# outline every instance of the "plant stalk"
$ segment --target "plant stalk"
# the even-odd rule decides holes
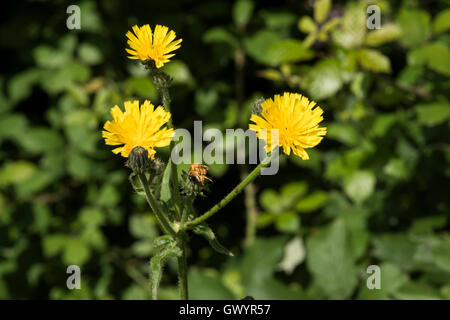
[[[181,301],[182,300],[188,300],[188,289],[187,270],[186,247],[185,235],[183,231],[179,235],[178,239],[180,248],[182,252],[181,256],[177,258],[178,268],[179,293]]]
[[[155,214],[162,227],[164,232],[171,235],[175,236],[176,234],[170,222],[164,214],[159,204],[151,192],[148,185],[148,181],[144,174],[139,172],[138,176],[142,185],[143,186],[147,201],[150,206]]]
[[[181,219],[181,210],[180,206],[181,202],[180,198],[179,189],[178,174],[177,165],[172,161],[171,157],[172,151],[175,145],[174,141],[172,139],[170,145],[170,152],[169,161],[171,165],[171,180],[173,188],[173,193],[175,201],[175,208],[177,219]],[[169,91],[167,86],[165,86],[160,89],[160,91],[162,98],[162,102],[166,110],[170,113],[171,107],[170,105],[171,101]],[[169,118],[168,128],[174,128],[172,118]]]
[[[257,177],[260,175],[261,169],[266,167],[270,164],[271,158],[270,152],[265,159],[243,180],[227,195],[219,202],[209,210],[205,213],[197,218],[191,221],[186,223],[186,227],[189,228],[201,223],[213,215],[221,209],[237,196],[241,191]]]

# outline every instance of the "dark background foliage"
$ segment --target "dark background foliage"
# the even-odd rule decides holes
[[[236,254],[231,259],[214,252],[203,239],[192,235],[189,245],[189,285],[192,298],[238,299],[250,294],[258,299],[450,299],[449,170],[450,9],[448,1],[334,1],[329,8],[326,1],[115,1],[84,1],[77,3],[81,9],[81,30],[68,30],[66,25],[68,1],[14,1],[1,13],[0,46],[3,55],[0,82],[0,298],[81,299],[148,299],[148,261],[154,249],[151,242],[160,233],[144,200],[132,191],[127,179],[129,170],[102,140],[101,129],[111,107],[131,98],[161,100],[142,65],[126,58],[126,32],[135,24],[166,25],[184,39],[182,46],[164,70],[174,78],[172,111],[176,127],[191,129],[194,120],[202,120],[205,127],[246,129],[254,99],[288,91],[303,93],[317,101],[324,111],[328,134],[321,144],[309,152],[311,160],[283,157],[279,174],[256,179],[255,184],[209,221],[223,243]],[[195,202],[200,213],[209,208],[233,187],[252,166],[238,165],[211,165],[214,182],[209,195]],[[161,298],[177,299],[175,262],[169,261],[162,281]],[[66,268],[73,263],[82,268],[82,290],[66,289]],[[367,5],[376,3],[381,9],[381,30],[367,30]],[[374,264],[381,267],[381,290],[366,289],[367,267]],[[167,149],[159,153],[167,158]]]

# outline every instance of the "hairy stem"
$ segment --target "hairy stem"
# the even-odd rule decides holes
[[[171,157],[172,151],[175,145],[174,141],[171,139],[170,146],[170,154],[169,159],[171,166],[171,180],[173,188],[173,192],[175,203],[175,208],[177,219],[181,219],[181,210],[180,203],[181,203],[179,191],[178,173],[177,166],[172,160]],[[170,113],[170,105],[171,101],[169,91],[167,86],[165,86],[160,89],[163,104],[166,110]],[[169,128],[174,128],[171,117],[168,124]]]
[[[246,246],[250,246],[254,242],[256,234],[256,220],[259,214],[256,202],[256,187],[254,183],[250,183],[245,189],[244,193],[245,193],[246,218],[246,229],[245,238],[244,242]],[[242,174],[241,175],[243,179],[248,173],[248,166],[245,165],[242,170]]]
[[[180,248],[182,252],[181,256],[177,258],[178,268],[179,293],[181,301],[182,300],[188,300],[188,288],[187,271],[186,248],[185,234],[182,232],[181,234],[180,232],[178,239]]]
[[[187,222],[186,225],[189,228],[201,223],[213,215],[221,209],[237,196],[241,191],[257,177],[260,175],[261,169],[267,167],[270,163],[271,159],[270,152],[265,159],[243,180],[226,196],[219,202],[204,214],[195,219],[190,222]]]
[[[162,209],[157,201],[151,192],[148,185],[148,181],[144,174],[140,173],[138,176],[144,190],[148,204],[149,204],[161,225],[164,232],[167,234],[175,235],[175,232],[170,222],[166,216],[164,214]]]

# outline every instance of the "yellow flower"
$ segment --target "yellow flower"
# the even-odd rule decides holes
[[[305,150],[307,148],[311,148],[319,144],[326,132],[326,127],[319,127],[319,123],[323,120],[322,114],[323,110],[319,107],[314,108],[316,103],[299,94],[291,93],[284,93],[283,96],[275,95],[274,99],[269,98],[261,104],[261,116],[253,114],[250,119],[256,124],[249,124],[250,129],[256,131],[258,138],[265,140],[267,144],[266,151],[272,151],[277,145],[283,148],[284,153],[289,155],[291,151],[304,160],[310,159]],[[272,130],[278,129],[278,143],[272,143]]]
[[[122,157],[127,157],[133,148],[139,146],[145,148],[148,152],[149,158],[154,158],[155,152],[154,147],[161,147],[168,146],[174,134],[174,129],[160,128],[168,122],[171,116],[170,112],[166,112],[163,107],[159,106],[155,109],[151,102],[147,100],[139,107],[139,100],[124,102],[125,112],[123,112],[117,105],[112,108],[110,112],[113,117],[113,121],[106,121],[102,135],[107,145],[114,145],[121,146],[112,150],[116,154],[121,153]]]
[[[132,27],[134,34],[129,30],[126,35],[129,40],[127,42],[131,49],[126,48],[126,51],[131,55],[127,58],[134,59],[139,59],[143,61],[153,60],[157,68],[161,68],[166,63],[170,61],[168,60],[176,54],[169,54],[181,46],[182,39],[175,40],[176,35],[174,31],[170,31],[166,26],[156,25],[153,34],[149,25],[147,24],[139,28],[137,25]]]

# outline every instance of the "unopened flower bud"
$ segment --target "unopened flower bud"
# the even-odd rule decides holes
[[[135,147],[134,147],[129,155],[128,159],[128,163],[131,169],[136,173],[144,173],[148,166],[148,152],[145,148],[139,146]]]

